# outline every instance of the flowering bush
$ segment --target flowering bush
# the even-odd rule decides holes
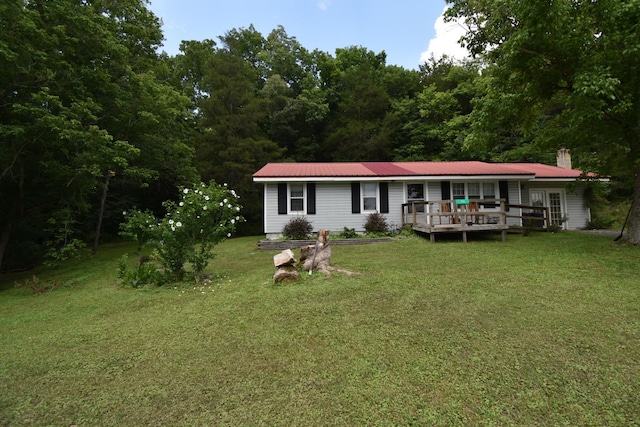
[[[238,223],[245,220],[240,215],[241,207],[238,203],[239,196],[225,185],[221,186],[212,181],[209,185],[202,183],[192,188],[180,188],[179,202],[167,201],[163,203],[167,214],[161,219],[157,219],[148,212],[133,211],[125,214],[126,220],[121,226],[121,234],[135,240],[141,246],[151,242],[155,248],[155,256],[165,269],[177,279],[182,279],[185,273],[185,263],[190,263],[197,282],[201,279],[203,272],[212,256],[213,247],[233,234]]]

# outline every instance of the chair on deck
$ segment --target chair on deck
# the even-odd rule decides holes
[[[484,220],[485,214],[480,212],[479,210],[479,206],[478,202],[469,202],[468,207],[468,215],[467,219],[473,223],[478,224],[484,224]]]
[[[442,224],[442,217],[446,217],[447,219],[445,223],[448,224],[460,224],[460,216],[456,215],[457,211],[455,213],[452,209],[451,203],[447,202],[441,202],[440,205],[440,214],[439,216],[440,220],[440,224]]]
[[[444,203],[440,203],[440,208],[439,223],[442,224],[443,222],[443,216],[447,216],[447,221],[445,222],[451,224],[453,216],[448,215],[442,215],[445,214],[450,214],[451,212],[451,205],[448,203],[446,203],[442,202]]]

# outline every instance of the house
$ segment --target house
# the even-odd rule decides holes
[[[368,215],[375,212],[382,213],[393,228],[409,223],[416,229],[433,235],[438,232],[463,232],[466,241],[466,231],[501,230],[504,238],[506,228],[531,224],[548,227],[555,226],[564,229],[580,229],[586,227],[590,219],[590,211],[585,202],[586,181],[581,171],[571,169],[568,154],[563,152],[558,160],[564,167],[533,163],[489,163],[477,161],[443,162],[369,162],[347,163],[269,163],[253,175],[253,181],[264,185],[264,231],[268,238],[280,237],[283,226],[293,217],[304,216],[313,224],[314,230],[327,229],[337,232],[347,228],[362,232]]]

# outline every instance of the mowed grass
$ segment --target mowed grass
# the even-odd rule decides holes
[[[62,285],[40,296],[12,285],[34,274],[4,276],[0,296],[0,425],[170,425],[174,426],[217,425],[635,425],[640,424],[640,248],[613,243],[611,238],[565,232],[556,234],[510,235],[504,244],[496,238],[431,243],[418,237],[384,243],[356,246],[333,246],[333,265],[362,273],[358,276],[306,274],[298,282],[275,285],[272,280],[274,252],[257,251],[257,238],[235,238],[220,245],[210,266],[214,279],[205,286],[182,285],[143,289],[123,288],[115,283],[118,257],[134,248],[126,245],[104,246],[98,256],[51,271],[35,272],[42,283],[57,281]]]

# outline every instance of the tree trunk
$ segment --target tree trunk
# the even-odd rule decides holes
[[[6,251],[11,233],[13,222],[12,218],[9,218],[5,224],[2,230],[2,234],[0,236],[0,273],[2,270],[3,257]]]
[[[101,231],[108,189],[109,184],[111,177],[116,174],[112,171],[108,171],[105,177],[98,216],[98,218],[95,232],[95,236],[93,244],[92,253],[95,254],[97,253]]]
[[[634,195],[627,225],[627,232],[625,237],[626,241],[636,245],[640,245],[640,179],[639,181],[640,168],[638,168],[633,172],[635,173],[634,190]]]

